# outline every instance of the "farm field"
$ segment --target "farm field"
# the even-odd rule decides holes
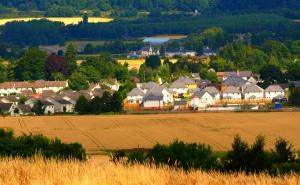
[[[192,171],[188,172],[179,170],[175,170],[165,167],[152,167],[140,165],[131,165],[127,166],[120,164],[115,164],[104,158],[98,158],[96,159],[93,158],[85,162],[73,161],[71,160],[67,161],[45,160],[38,158],[28,160],[14,159],[0,159],[0,180],[1,184],[10,185],[37,185],[41,184],[78,185],[98,184],[105,185],[114,185],[118,184],[127,185],[176,185],[196,185],[194,184],[217,185],[221,184],[228,185],[251,185],[255,184],[272,185],[295,185],[300,183],[300,176],[295,174],[287,175],[285,176],[273,177],[263,174],[255,175],[235,174],[224,174],[213,172],[208,173],[200,171]]]
[[[7,23],[7,22],[18,21],[27,21],[36,20],[45,19],[56,22],[62,22],[66,25],[74,24],[78,24],[81,20],[82,22],[82,17],[53,17],[39,18],[35,18],[31,17],[33,18],[10,18],[0,19],[0,25],[3,25]],[[106,22],[110,22],[114,20],[110,18],[93,17],[89,17],[89,22],[93,23]]]
[[[49,137],[57,137],[61,139],[65,142],[78,142],[82,144],[88,153],[92,154],[104,150],[140,148],[149,148],[158,143],[167,144],[175,139],[179,139],[188,142],[196,142],[209,144],[217,151],[225,151],[230,149],[234,135],[239,134],[249,142],[253,142],[258,133],[266,135],[266,144],[268,149],[273,146],[276,138],[280,136],[286,138],[292,142],[298,151],[300,148],[300,112],[285,112],[283,113],[196,113],[174,114],[136,115],[118,115],[96,116],[61,116],[23,117],[0,117],[0,128],[12,128],[17,135],[24,133],[43,134]]]

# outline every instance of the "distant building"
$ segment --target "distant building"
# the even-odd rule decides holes
[[[189,50],[173,50],[171,51],[167,51],[165,54],[165,56],[169,58],[173,58],[175,56],[186,57],[190,56],[188,57],[192,57],[196,56],[197,53],[195,51]]]
[[[148,37],[143,40],[144,43],[149,45],[152,46],[158,46],[163,45],[170,41],[170,40],[169,38],[161,37],[162,38],[158,37]]]
[[[0,83],[0,95],[3,96],[7,96],[11,94],[20,94],[25,91],[31,91],[37,93],[43,93],[44,91],[51,90],[55,92],[58,92],[63,89],[68,87],[68,82],[66,81],[47,81],[39,80],[41,81],[29,82],[8,82]]]
[[[280,88],[282,87],[278,85],[272,85],[268,86],[265,90],[265,98],[268,99],[281,98],[285,97],[285,94],[284,89]]]

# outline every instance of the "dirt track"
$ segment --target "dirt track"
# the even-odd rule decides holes
[[[16,134],[26,133],[43,134],[50,137],[57,137],[61,139],[65,142],[80,142],[86,148],[88,152],[96,152],[100,150],[112,149],[149,148],[158,142],[166,144],[175,139],[179,139],[188,142],[198,142],[210,144],[216,150],[223,151],[229,149],[234,135],[239,134],[251,143],[258,134],[264,134],[266,137],[267,148],[271,147],[278,136],[285,137],[293,143],[296,149],[300,149],[300,113],[288,112],[284,113],[201,113],[179,114],[136,115],[104,116],[63,116],[41,117],[10,117],[0,118],[0,127],[5,128],[12,128]]]

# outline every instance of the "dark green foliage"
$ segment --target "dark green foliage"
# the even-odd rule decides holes
[[[85,97],[81,96],[77,101],[75,107],[75,111],[79,114],[96,114],[113,112],[116,113],[121,112],[123,109],[123,100],[119,92],[115,92],[112,96],[109,92],[105,91],[102,97],[97,97],[99,96],[94,97],[92,100],[88,101]]]
[[[75,112],[79,113],[80,114],[87,114],[89,111],[89,102],[84,96],[80,96],[77,100],[75,106]]]
[[[66,144],[63,143],[58,139],[51,140],[41,135],[23,135],[18,137],[14,137],[11,130],[7,130],[0,129],[0,156],[2,157],[6,156],[13,157],[21,157],[25,158],[32,157],[37,154],[41,155],[46,158],[68,159],[72,158],[80,160],[86,160],[86,155],[85,151],[80,144],[76,143]]]
[[[260,76],[261,74],[260,78],[265,81],[272,83],[277,82],[279,83],[284,81],[283,75],[281,70],[280,67],[272,64],[268,64],[263,66],[262,67],[259,72]]]
[[[88,80],[86,76],[81,73],[77,72],[73,73],[69,78],[69,87],[74,90],[78,91],[80,90],[84,90],[88,89]]]
[[[158,68],[161,64],[161,60],[159,56],[157,55],[151,55],[153,56],[148,56],[146,59],[145,63],[147,67],[156,68]]]
[[[138,149],[133,150],[135,151],[130,152],[128,156],[127,157],[127,162],[131,164],[135,164],[137,163],[141,164],[145,162],[146,158],[145,153],[142,151]]]
[[[13,22],[7,23],[4,27],[2,31],[1,37],[4,42],[19,45],[29,45],[33,46],[44,45],[48,45],[62,43],[65,41],[65,34],[66,28],[63,23],[57,22],[53,22],[46,20],[32,20],[34,21],[24,22]]]
[[[45,108],[46,108],[43,103],[39,100],[35,102],[33,108],[32,107],[32,112],[36,114],[37,115],[43,115],[45,112]]]
[[[65,58],[68,64],[68,70],[69,74],[72,74],[76,69],[77,68],[76,59],[77,52],[75,48],[72,44],[69,44],[67,47],[65,54]]]
[[[17,66],[15,69],[15,75],[18,80],[39,80],[46,79],[46,69],[47,53],[38,49],[39,48],[31,48],[26,51],[26,52],[22,58],[18,61]]]
[[[294,88],[292,89],[291,89],[288,100],[289,105],[292,106],[300,107],[300,88]]]
[[[247,158],[249,147],[247,143],[241,140],[241,137],[237,135],[238,136],[235,136],[232,146],[232,150],[227,152],[227,157],[226,157],[228,161],[226,165],[227,170],[232,171],[245,171],[247,166],[248,160]]]
[[[167,146],[158,144],[154,146],[154,148],[150,150],[147,156],[152,161],[157,165],[164,164],[175,167],[182,168],[186,170],[193,169],[203,169],[201,170],[216,169],[218,166],[218,164],[215,157],[213,157],[211,148],[207,145],[203,144],[195,144],[197,143],[190,144],[186,144],[182,142],[178,141],[174,141],[174,142]]]
[[[295,160],[295,155],[293,153],[293,149],[291,144],[286,140],[282,138],[278,138],[276,141],[275,146],[275,150],[273,151],[272,152],[275,157],[274,161],[275,160],[278,163],[283,163],[294,162]]]

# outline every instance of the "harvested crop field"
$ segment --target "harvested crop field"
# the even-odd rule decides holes
[[[41,134],[51,137],[57,137],[61,139],[65,142],[80,142],[86,148],[89,153],[96,153],[102,150],[141,148],[149,148],[158,143],[167,144],[175,139],[179,139],[188,142],[197,142],[210,144],[214,150],[220,151],[224,151],[230,148],[234,135],[239,134],[249,142],[253,142],[255,138],[258,134],[264,134],[266,138],[267,149],[271,148],[276,138],[280,136],[286,138],[292,142],[298,151],[300,148],[300,112],[280,112],[276,113],[195,113],[173,114],[135,115],[118,115],[96,116],[65,116],[21,117],[0,117],[0,127],[5,128],[12,128],[16,134],[26,133]]]
[[[92,159],[85,162],[71,161],[44,160],[40,158],[38,158],[27,160],[2,158],[0,161],[0,185],[38,185],[42,184],[47,185],[99,185],[97,184],[106,185],[197,185],[251,185],[298,185],[300,182],[300,176],[295,174],[277,177],[273,177],[263,174],[258,175],[232,174],[224,174],[213,172],[208,173],[199,171],[193,171],[186,173],[185,171],[177,170],[173,170],[166,167],[160,167],[156,168],[148,166],[136,165],[125,166],[121,164],[115,164],[105,159]]]

